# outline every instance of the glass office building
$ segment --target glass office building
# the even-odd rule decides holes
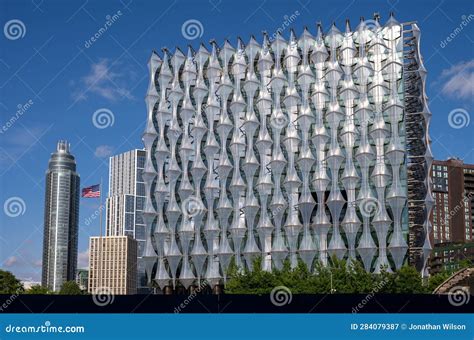
[[[42,268],[42,286],[54,291],[59,291],[64,282],[75,280],[76,276],[78,245],[78,227],[79,211],[80,177],[76,170],[76,164],[74,156],[70,153],[68,141],[58,141],[57,150],[51,156],[46,174],[43,251]]]
[[[150,82],[146,99],[148,115],[143,139],[147,153],[143,176],[146,192],[144,215],[147,224],[145,257],[147,277],[162,289],[180,284],[187,288],[205,279],[212,288],[225,282],[230,262],[234,260],[238,267],[251,269],[255,258],[260,257],[263,270],[281,269],[285,260],[294,267],[302,260],[311,271],[317,261],[330,266],[333,255],[340,259],[361,261],[367,271],[378,273],[385,267],[395,271],[407,261],[426,274],[426,263],[431,247],[429,217],[433,203],[429,174],[432,158],[428,133],[430,116],[424,88],[426,74],[420,54],[420,32],[416,23],[398,23],[392,15],[383,26],[376,15],[373,20],[362,20],[353,31],[348,20],[342,32],[334,24],[325,33],[319,24],[314,35],[306,28],[298,37],[292,29],[287,40],[278,32],[274,40],[264,33],[262,43],[252,36],[246,45],[239,38],[235,47],[227,40],[220,47],[214,41],[208,49],[202,44],[196,52],[189,48],[186,54],[178,49],[173,53],[164,48],[162,56],[153,51],[149,64]]]
[[[109,191],[106,203],[106,236],[130,236],[137,241],[137,249],[138,259],[136,268],[138,277],[137,281],[139,293],[145,293],[149,291],[146,280],[144,266],[142,258],[145,246],[145,224],[142,215],[145,199],[145,190],[142,173],[145,164],[146,154],[144,150],[135,149],[109,158]]]

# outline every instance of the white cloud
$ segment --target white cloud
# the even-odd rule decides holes
[[[96,63],[92,64],[89,73],[85,76],[81,78],[80,83],[81,86],[72,93],[75,100],[86,100],[89,93],[93,93],[111,101],[117,101],[123,99],[134,99],[131,93],[128,89],[130,85],[127,81],[130,76],[123,71],[124,67],[120,67],[121,71],[117,72],[112,71],[111,66],[108,59],[103,59]]]
[[[86,250],[78,253],[78,267],[79,269],[88,268],[89,266],[89,249]]]
[[[113,149],[111,146],[107,145],[99,145],[95,150],[94,155],[98,158],[106,158],[112,155],[113,151]]]
[[[461,62],[447,69],[443,70],[440,79],[436,82],[442,84],[442,92],[446,95],[453,98],[457,99],[468,100],[472,100],[474,93],[474,59],[465,62]]]
[[[18,258],[14,256],[10,256],[10,257],[6,259],[3,263],[4,266],[7,267],[11,267],[17,263],[18,262]]]

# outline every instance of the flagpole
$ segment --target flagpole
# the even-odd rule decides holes
[[[100,200],[100,237],[102,237],[102,212],[103,208],[102,207],[103,203],[102,194],[102,178],[101,176],[100,189],[100,194],[99,192]]]

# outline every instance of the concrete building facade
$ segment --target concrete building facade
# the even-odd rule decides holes
[[[104,292],[104,288],[109,293],[115,295],[129,295],[137,293],[137,241],[129,236],[112,236],[100,237],[90,237],[90,250],[88,288],[89,294],[95,294],[98,292]]]

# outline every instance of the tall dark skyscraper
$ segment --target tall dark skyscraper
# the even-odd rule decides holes
[[[74,156],[70,153],[68,141],[58,141],[57,150],[51,156],[46,176],[44,230],[42,280],[42,285],[54,291],[59,291],[64,282],[75,279],[75,274],[77,266],[78,236],[80,177],[76,170],[76,162]]]

